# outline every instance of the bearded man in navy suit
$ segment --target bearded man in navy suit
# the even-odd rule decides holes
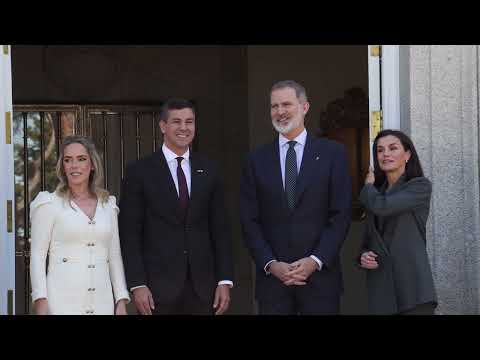
[[[244,239],[256,265],[256,294],[260,314],[338,314],[343,285],[340,258],[340,251],[351,222],[351,196],[352,190],[346,151],[343,145],[321,138],[316,138],[306,132],[304,121],[310,105],[304,87],[294,81],[288,80],[275,83],[270,92],[272,124],[279,135],[272,143],[264,145],[249,154],[243,171],[240,194],[241,218]]]

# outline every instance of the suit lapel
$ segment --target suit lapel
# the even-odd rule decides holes
[[[198,191],[199,181],[199,177],[198,175],[203,173],[205,171],[201,167],[197,158],[190,153],[190,161],[191,183],[190,196],[189,203],[189,207],[192,208],[192,204],[193,205],[196,198],[196,194]]]
[[[279,143],[278,138],[272,143],[272,151],[268,153],[270,154],[270,158],[265,161],[265,167],[267,172],[272,175],[268,176],[268,178],[271,178],[273,183],[272,188],[276,190],[281,196],[282,201],[282,206],[285,211],[289,211],[286,195],[282,178],[281,166],[280,164]]]
[[[154,163],[152,167],[152,171],[154,175],[155,181],[158,185],[162,187],[162,191],[167,197],[168,203],[172,204],[174,208],[177,208],[179,203],[178,194],[169,168],[164,155],[162,151],[158,150],[153,158],[154,159]]]
[[[305,190],[308,183],[311,178],[311,174],[315,166],[315,162],[320,158],[315,153],[312,139],[307,133],[306,141],[303,154],[299,175],[297,179],[296,192],[295,206],[297,206],[300,199],[302,195]]]
[[[191,185],[189,203],[189,207],[187,215],[187,223],[191,218],[191,217],[196,211],[197,202],[199,195],[203,191],[204,183],[204,179],[208,176],[207,172],[199,158],[194,155],[195,154],[190,153],[190,159]]]

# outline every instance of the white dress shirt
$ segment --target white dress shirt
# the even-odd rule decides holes
[[[297,142],[294,147],[296,155],[297,165],[297,176],[300,171],[303,156],[304,148],[306,143],[307,133],[305,128],[297,137],[292,140]],[[282,183],[285,190],[285,164],[287,151],[289,147],[288,143],[290,140],[281,134],[279,134],[279,150],[280,162],[282,178]],[[316,256],[310,255],[311,258],[316,262],[318,266],[318,270],[321,270],[323,263]],[[263,268],[268,276],[269,273],[266,268],[273,262],[278,260],[273,259],[269,261]]]
[[[177,171],[178,161],[175,159],[179,156],[172,151],[163,143],[162,150],[164,155],[168,166],[177,191],[177,195],[179,195],[179,188],[177,175]],[[189,156],[189,148],[182,156],[184,158],[181,162],[181,166],[185,176],[187,184],[189,196],[191,192],[191,172]]]
[[[177,174],[177,170],[178,162],[176,158],[179,156],[172,151],[164,144],[162,146],[162,151],[165,157],[168,166],[177,191],[177,195],[179,195],[179,188]],[[190,197],[191,189],[191,166],[189,158],[189,148],[182,156],[184,158],[181,162],[181,166],[185,176],[187,184],[189,195]],[[218,285],[226,284],[233,288],[233,282],[230,280],[223,280],[218,282]],[[137,288],[146,286],[144,284],[140,286],[132,287],[131,290],[132,291]]]

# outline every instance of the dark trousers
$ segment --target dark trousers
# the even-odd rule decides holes
[[[435,305],[431,303],[427,303],[425,304],[421,304],[412,309],[399,313],[399,315],[434,315]]]
[[[300,286],[287,286],[283,285],[276,289],[275,294],[267,299],[259,299],[258,303],[260,315],[338,315],[340,307],[340,295],[334,295],[326,296],[322,293],[308,285]]]
[[[154,315],[214,315],[213,302],[213,293],[211,301],[207,303],[197,295],[194,286],[190,272],[190,266],[187,272],[187,277],[184,284],[184,288],[180,295],[173,303],[165,304],[155,302],[155,308],[153,311]]]

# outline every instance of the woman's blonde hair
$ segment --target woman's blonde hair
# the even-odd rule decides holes
[[[61,197],[68,199],[71,199],[71,192],[68,185],[68,181],[63,164],[65,148],[69,145],[74,144],[80,144],[84,146],[91,160],[92,168],[89,178],[89,189],[91,193],[96,195],[99,200],[104,203],[108,201],[109,196],[109,192],[103,188],[103,168],[102,161],[91,139],[87,137],[78,135],[74,135],[65,137],[60,147],[60,155],[57,162],[56,169],[56,173],[59,183],[56,189],[56,193]]]

